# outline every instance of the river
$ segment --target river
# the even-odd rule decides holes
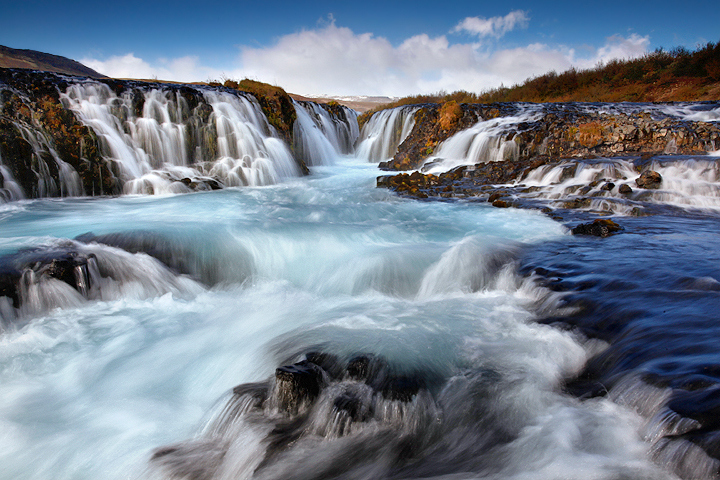
[[[353,155],[336,154],[303,177],[283,178],[272,184],[193,193],[110,197],[19,200],[0,205],[0,253],[72,251],[88,260],[88,283],[82,293],[55,278],[25,275],[22,307],[2,298],[3,331],[0,335],[0,479],[331,479],[427,478],[446,479],[607,479],[714,478],[719,462],[706,453],[714,448],[720,351],[716,341],[720,286],[720,221],[716,207],[670,206],[650,217],[623,217],[623,233],[604,239],[571,235],[567,226],[533,209],[500,209],[473,201],[417,201],[375,187],[376,165]],[[277,368],[320,356],[326,359],[320,392],[297,409],[283,408],[274,379]],[[341,372],[362,357],[383,372],[383,386]]]

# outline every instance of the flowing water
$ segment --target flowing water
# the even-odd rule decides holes
[[[24,263],[18,298],[0,297],[0,479],[394,479],[417,478],[458,479],[619,479],[714,478],[719,462],[714,457],[720,349],[715,342],[720,291],[720,223],[714,202],[676,205],[674,198],[639,197],[640,204],[672,205],[651,217],[624,217],[624,233],[605,239],[569,235],[567,227],[534,210],[496,209],[485,203],[406,200],[375,186],[376,161],[405,136],[413,112],[394,112],[392,132],[371,124],[355,157],[341,154],[354,131],[323,123],[323,113],[305,105],[297,117],[306,134],[304,149],[319,159],[306,178],[287,174],[239,188],[174,195],[47,199],[14,201],[0,206],[0,251],[3,270]],[[333,359],[325,370],[347,369],[358,356],[377,360],[391,380],[380,388],[343,373],[325,373],[317,399],[294,410],[283,408],[275,368],[318,357]],[[120,128],[106,140],[133,151],[120,159],[129,182],[162,169],[187,168],[181,160],[165,161],[148,146],[172,145],[172,118],[167,122],[166,141],[144,144],[139,130]],[[42,259],[72,252],[75,287],[48,274]],[[263,151],[243,153],[230,146],[221,156],[231,173],[239,157],[252,170],[257,158],[283,159]],[[69,93],[81,114],[93,123],[90,105],[109,105],[82,92]],[[222,96],[208,99],[219,121],[231,117],[237,100]],[[718,178],[704,175],[708,192],[697,195],[714,199]],[[274,136],[251,129],[246,133],[261,143]],[[255,108],[237,104],[234,109],[246,115]],[[156,105],[167,105],[168,97],[156,94]],[[547,171],[535,183],[551,183]]]

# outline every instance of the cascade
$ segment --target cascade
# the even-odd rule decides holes
[[[296,156],[301,159],[309,166],[329,164],[340,154],[348,154],[352,152],[354,144],[359,135],[359,131],[356,112],[341,106],[344,118],[340,118],[317,103],[293,101],[297,115],[297,119],[294,125],[294,141],[293,146]]]
[[[372,162],[377,162],[387,160],[393,157],[398,147],[410,133],[415,123],[414,114],[421,107],[417,106],[405,106],[381,111],[373,115],[363,127],[356,152],[357,157]]]
[[[532,122],[538,120],[542,115],[541,109],[536,106],[528,105],[520,105],[520,110],[516,115],[500,117],[488,120],[481,120],[471,127],[457,133],[438,146],[433,155],[427,159],[421,169],[424,172],[436,174],[447,171],[459,166],[507,160],[517,160],[519,153],[519,147],[508,134],[514,127],[523,122]]]
[[[0,199],[6,202],[18,200],[25,198],[24,192],[15,179],[10,171],[2,162],[2,158],[0,155],[0,178],[2,182],[0,185]]]
[[[38,178],[37,189],[37,196],[41,197],[56,196],[66,197],[75,196],[80,196],[84,193],[79,175],[72,167],[62,160],[48,139],[39,131],[23,125],[16,125],[19,129],[23,138],[31,145],[33,150],[34,170]]]
[[[216,185],[209,176],[227,186],[264,185],[276,183],[282,179],[299,175],[299,170],[288,149],[267,121],[254,98],[223,92],[197,90],[201,101],[192,111],[180,92],[156,89],[143,92],[142,112],[135,114],[133,92],[125,92],[120,98],[106,85],[93,82],[71,85],[62,97],[65,107],[74,111],[83,123],[92,128],[99,137],[104,158],[116,165],[126,193],[177,193],[187,191],[190,183],[206,183],[213,189]]]

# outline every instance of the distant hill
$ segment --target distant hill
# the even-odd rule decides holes
[[[16,49],[0,46],[0,68],[19,68],[53,72],[58,73],[71,75],[84,76],[95,78],[106,78],[105,76],[78,62],[61,56],[49,54],[32,50]]]
[[[330,96],[328,95],[308,97],[295,94],[290,94],[290,96],[296,100],[306,101],[310,101],[318,103],[327,103],[336,102],[347,107],[355,110],[360,113],[362,113],[381,105],[386,104],[394,100],[393,98],[382,96]]]

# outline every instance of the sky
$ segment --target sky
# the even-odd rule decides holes
[[[161,79],[185,82],[249,78],[281,86],[289,92],[305,95],[358,95],[399,96],[460,90],[478,93],[502,86],[510,86],[550,71],[590,68],[615,58],[634,58],[659,48],[670,49],[680,46],[690,49],[720,40],[720,1],[603,1],[599,2],[559,1],[388,1],[364,0],[359,2],[280,0],[255,2],[204,0],[126,0],[122,1],[0,0],[0,44],[11,48],[30,49],[72,58],[106,75],[119,78]]]

